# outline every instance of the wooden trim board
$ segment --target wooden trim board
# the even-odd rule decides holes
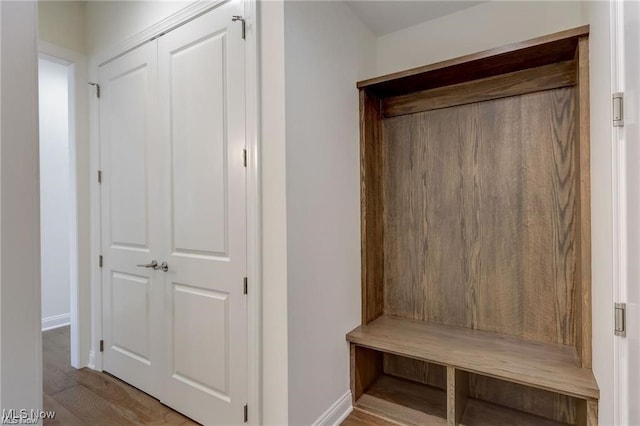
[[[589,97],[589,60],[588,37],[580,37],[577,53],[577,95],[578,99],[577,122],[578,135],[580,148],[577,152],[579,156],[577,163],[579,180],[578,185],[578,235],[580,235],[580,245],[577,258],[577,281],[580,285],[580,296],[577,301],[578,311],[580,315],[578,325],[581,331],[576,334],[580,337],[576,344],[583,368],[592,368],[592,294],[591,284],[592,280],[591,269],[591,204],[590,185],[591,181],[590,172],[590,120]]]
[[[383,246],[383,218],[380,213],[382,209],[382,198],[377,195],[382,193],[383,177],[381,137],[380,112],[380,99],[361,90],[360,95],[360,119],[361,191],[361,230],[362,306],[362,323],[366,324],[381,315],[383,311],[383,289],[379,284],[382,279],[384,271],[383,252],[378,248]]]
[[[448,399],[447,412],[447,420],[449,425],[452,426],[458,425],[461,421],[467,404],[469,389],[469,373],[456,369],[453,367],[447,367],[447,395]]]
[[[567,61],[534,68],[500,75],[444,87],[436,88],[382,99],[382,116],[386,118],[460,105],[520,95],[540,91],[576,85],[575,61]]]

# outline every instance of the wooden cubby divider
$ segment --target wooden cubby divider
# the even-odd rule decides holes
[[[597,425],[599,389],[591,368],[591,272],[588,25],[495,49],[360,82],[362,283],[362,325],[347,334],[351,357],[351,385],[354,409],[407,425]]]
[[[447,387],[448,391],[447,410],[447,421],[450,426],[454,426],[461,423],[463,414],[466,406],[469,390],[469,377],[467,372],[448,366],[447,369]]]

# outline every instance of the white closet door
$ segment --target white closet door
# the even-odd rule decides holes
[[[207,425],[242,424],[247,393],[247,304],[243,289],[246,272],[246,171],[243,158],[245,144],[244,43],[241,23],[232,21],[232,15],[242,15],[242,2],[233,0],[158,39],[160,120],[165,172],[163,183],[166,217],[164,227],[167,245],[162,260],[168,261],[163,312],[165,321],[167,365],[162,402]]]
[[[137,266],[158,258],[164,244],[163,211],[158,209],[163,205],[161,198],[165,195],[158,178],[159,172],[159,138],[156,130],[157,80],[157,44],[150,42],[100,67],[101,96],[100,107],[101,168],[103,172],[103,181],[101,189],[102,207],[102,252],[104,263],[102,271],[103,307],[104,370],[157,397],[162,347],[161,313],[163,276],[152,269]]]

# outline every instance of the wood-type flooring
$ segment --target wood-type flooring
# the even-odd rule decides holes
[[[67,426],[84,425],[198,425],[191,420],[167,407],[151,396],[110,375],[85,368],[78,370],[70,366],[70,343],[69,326],[43,332],[43,405],[45,411],[56,411],[55,419],[44,421],[44,425],[63,425]]]

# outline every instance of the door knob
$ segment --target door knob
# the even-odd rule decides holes
[[[146,264],[139,264],[137,265],[138,267],[149,268],[157,269],[158,265],[158,263],[156,260],[152,260],[150,263]]]
[[[163,272],[167,272],[169,268],[168,265],[169,264],[165,261],[163,261],[160,265],[155,268],[157,270],[162,270]]]

